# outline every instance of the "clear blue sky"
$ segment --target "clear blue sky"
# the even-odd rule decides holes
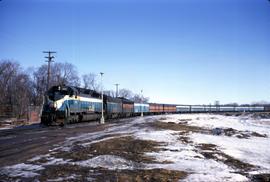
[[[69,62],[75,64],[80,74],[91,72],[95,73],[104,72],[105,89],[114,89],[114,83],[120,83],[120,88],[128,88],[136,92],[144,89],[144,95],[149,96],[153,102],[196,104],[208,104],[218,100],[222,103],[236,102],[245,103],[262,100],[270,101],[270,2],[265,0],[125,0],[25,0],[1,0],[0,5],[0,59],[12,59],[21,63],[24,68],[31,67],[37,67],[44,63],[43,50],[53,50],[57,51],[55,62]]]

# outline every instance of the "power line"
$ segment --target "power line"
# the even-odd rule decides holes
[[[48,59],[46,62],[48,62],[48,66],[47,77],[47,91],[49,89],[50,85],[50,75],[51,69],[50,71],[51,67],[50,69],[51,63],[51,62],[55,62],[53,60],[53,58],[56,58],[51,54],[57,53],[54,51],[44,51],[42,52],[49,55],[44,57]]]

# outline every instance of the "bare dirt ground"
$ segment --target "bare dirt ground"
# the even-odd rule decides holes
[[[56,148],[60,146],[64,146],[67,138],[79,136],[91,133],[102,133],[111,127],[117,128],[118,125],[124,125],[133,119],[125,119],[120,121],[116,121],[102,125],[95,122],[70,125],[64,128],[60,127],[42,127],[38,125],[34,125],[15,129],[0,131],[0,169],[0,177],[1,181],[16,181],[14,180],[31,181],[35,180],[42,181],[114,181],[176,181],[186,176],[186,172],[162,169],[139,169],[143,162],[150,162],[154,160],[144,156],[144,152],[156,150],[157,142],[134,139],[129,136],[123,136],[117,133],[117,131],[103,135],[102,134],[95,139],[89,141],[100,140],[100,142],[94,143],[88,147],[81,146],[79,140],[70,145],[70,151],[63,151]],[[86,160],[90,157],[101,156],[109,157],[114,155],[120,156],[132,161],[132,165],[136,166],[136,170],[126,168],[109,170],[104,167],[96,167],[76,165],[76,161]],[[11,173],[7,174],[5,166],[15,166],[15,170],[19,170],[16,174]],[[66,164],[64,160],[72,161],[74,164]],[[41,164],[47,167],[40,168],[36,166]],[[108,166],[114,167],[113,162]],[[34,174],[39,171],[39,175]],[[103,138],[107,140],[102,141]]]
[[[175,121],[169,118],[173,115],[167,116],[150,116],[142,118],[132,118],[112,121],[102,125],[95,122],[69,125],[66,127],[42,127],[37,124],[9,130],[0,131],[0,181],[125,181],[205,181],[270,181],[270,176],[268,172],[252,173],[250,172],[258,169],[258,166],[230,155],[216,144],[210,143],[199,143],[194,141],[190,135],[197,134],[209,136],[215,135],[213,129],[205,127],[189,124],[192,119],[186,118]],[[254,131],[240,130],[233,128],[222,128],[222,137],[234,138],[237,140],[247,140],[254,137],[263,139],[268,138],[267,134]],[[214,168],[219,168],[216,172]]]

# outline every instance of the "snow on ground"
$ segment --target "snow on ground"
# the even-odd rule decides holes
[[[248,139],[241,139],[233,137],[223,136],[218,136],[203,134],[202,134],[195,133],[191,135],[192,140],[196,143],[208,143],[213,144],[219,146],[219,149],[228,155],[247,163],[252,164],[256,166],[258,166],[263,170],[268,169],[270,172],[270,147],[269,149],[270,143],[269,138],[255,137]]]
[[[159,131],[141,131],[136,133],[134,137],[145,140],[150,140],[167,143],[160,148],[164,149],[159,152],[152,152],[146,153],[147,156],[155,157],[157,161],[161,162],[161,164],[150,164],[146,166],[149,168],[163,168],[171,170],[187,171],[187,172],[191,173],[185,181],[245,181],[249,180],[244,176],[239,174],[235,174],[235,170],[220,162],[211,159],[207,159],[202,155],[196,151],[196,147],[191,144],[184,144],[180,141],[179,141],[175,131],[167,130],[163,130]],[[167,120],[161,120],[165,122]]]
[[[24,178],[34,177],[40,175],[36,172],[45,169],[42,166],[29,164],[21,163],[22,164],[18,164],[6,167],[1,171],[0,172],[1,174],[5,174],[10,176],[13,177],[26,177]]]
[[[198,144],[213,144],[217,146],[220,151],[236,159],[257,166],[251,171],[244,171],[250,174],[263,173],[270,173],[270,142],[269,138],[270,134],[270,119],[255,119],[249,116],[228,116],[209,114],[182,114],[180,115],[152,116],[141,118],[135,118],[132,122],[124,123],[109,124],[109,127],[104,130],[90,133],[86,133],[73,137],[67,138],[65,142],[57,146],[46,155],[42,156],[38,156],[28,160],[35,164],[19,164],[5,167],[1,172],[11,176],[32,177],[36,176],[40,170],[42,170],[48,165],[61,165],[68,164],[94,168],[104,168],[110,170],[124,170],[122,169],[136,170],[136,164],[132,161],[126,159],[121,156],[110,155],[110,154],[91,157],[89,154],[89,159],[80,161],[73,162],[59,158],[54,158],[53,154],[61,152],[69,152],[74,145],[89,146],[95,143],[100,142],[114,138],[126,136],[131,136],[136,139],[160,142],[160,151],[147,152],[145,155],[156,159],[156,163],[142,164],[146,169],[161,168],[188,172],[189,176],[183,181],[248,181],[248,178],[238,170],[222,162],[224,157],[216,154],[217,160],[204,157],[198,148]],[[261,137],[251,136],[247,138],[238,138],[234,136],[214,135],[210,133],[190,132],[185,133],[168,129],[158,129],[142,125],[149,122],[154,122],[158,121],[168,123],[168,122],[179,123],[208,129],[221,128],[232,128],[238,131],[256,132],[267,137]],[[184,136],[189,138],[190,142],[184,142],[179,140],[179,136]],[[47,158],[45,163],[36,163],[43,158]],[[61,180],[62,178],[51,179],[55,181]]]
[[[270,119],[254,119],[249,116],[229,116],[210,114],[183,114],[179,115],[173,115],[169,116],[167,120],[162,120],[165,122],[186,123],[189,125],[196,126],[213,129],[214,128],[232,128],[237,130],[258,132],[260,134],[266,134],[270,136]]]
[[[213,144],[218,146],[221,151],[228,155],[247,163],[252,164],[260,168],[255,171],[250,171],[250,173],[270,172],[270,142],[269,138],[270,134],[270,119],[254,119],[250,117],[246,116],[227,116],[208,114],[183,114],[181,115],[173,115],[169,116],[167,120],[160,120],[163,122],[174,122],[176,123],[185,122],[190,125],[208,128],[212,129],[217,127],[222,128],[231,128],[242,131],[257,132],[261,134],[266,134],[268,137],[258,137],[252,136],[249,138],[242,138],[232,137],[221,135],[215,135],[199,133],[191,133],[189,136],[192,141],[196,144]],[[161,155],[162,158],[166,155]]]
[[[64,177],[59,177],[55,179],[49,179],[46,181],[51,182],[55,182],[70,181],[76,181],[76,178],[80,177],[77,175],[71,174],[70,176]],[[88,181],[93,181],[91,180],[90,180]]]
[[[89,167],[96,168],[100,167],[105,168],[112,170],[121,169],[131,169],[132,171],[134,165],[132,161],[125,160],[125,159],[118,156],[110,155],[101,155],[87,160],[85,161],[81,161],[73,163],[74,164],[78,165],[83,166]]]
[[[151,140],[159,142],[168,142],[173,143],[177,142],[177,136],[176,138],[173,134],[179,133],[175,131],[165,130],[161,131],[149,130],[141,130],[134,133],[134,137],[138,139],[145,140]]]

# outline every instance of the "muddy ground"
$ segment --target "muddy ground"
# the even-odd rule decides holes
[[[38,125],[34,125],[10,130],[0,131],[0,181],[102,181],[174,181],[178,181],[187,177],[191,173],[187,171],[172,170],[160,168],[148,168],[148,164],[162,163],[154,158],[144,153],[157,152],[164,150],[165,143],[149,140],[142,140],[132,136],[132,132],[147,128],[147,130],[167,130],[178,131],[177,135],[180,142],[184,144],[191,144],[192,142],[188,136],[189,132],[212,134],[212,130],[189,125],[183,121],[178,124],[170,122],[162,122],[166,117],[160,116],[158,117],[146,117],[143,122],[138,122],[132,123],[136,118],[117,120],[112,121],[103,125],[94,122],[90,123],[73,124],[66,127],[43,127]],[[234,169],[238,173],[245,176],[251,181],[270,181],[270,174],[265,174],[251,175],[247,172],[257,168],[257,166],[243,162],[224,153],[212,144],[200,144],[196,146],[196,152],[208,159],[212,159],[225,164]],[[259,137],[268,137],[257,133],[249,133],[228,128],[222,131],[224,135],[233,137],[246,138],[254,136]],[[163,164],[169,164],[174,161],[162,161]]]

